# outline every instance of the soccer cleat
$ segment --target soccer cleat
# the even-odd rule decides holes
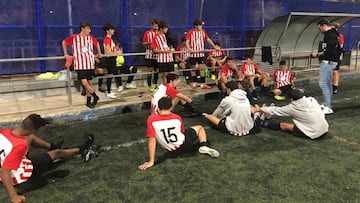
[[[206,84],[201,84],[200,87],[202,89],[211,89],[211,86],[210,86]]]
[[[212,157],[216,158],[220,156],[220,153],[214,149],[211,148],[206,146],[201,146],[198,151],[199,151],[199,153],[203,154],[207,154],[211,156]]]
[[[200,114],[204,117],[205,117],[209,114],[205,113]]]
[[[115,94],[112,92],[108,93],[106,93],[107,98],[114,99],[116,99],[117,98]]]
[[[119,92],[123,91],[123,86],[119,86],[117,90],[117,92]]]
[[[138,87],[134,84],[132,83],[128,83],[124,86],[128,89],[135,89]]]
[[[90,150],[89,149],[85,149],[81,154],[81,157],[86,164],[92,157],[92,154]]]
[[[325,115],[332,114],[334,113],[332,109],[328,107],[324,106],[324,108],[322,110]]]
[[[215,80],[214,81],[217,79],[215,74],[212,74],[211,76],[211,80]]]
[[[156,88],[156,86],[154,85],[152,85],[148,87],[148,89],[150,92],[154,92]]]
[[[285,96],[276,95],[275,94],[274,99],[280,101],[284,101],[286,99]]]
[[[94,108],[95,106],[91,103],[86,103],[86,106],[90,108]]]
[[[333,90],[333,94],[337,94],[338,92],[337,88],[336,90]]]
[[[81,156],[81,158],[85,161],[83,162],[88,162],[91,158],[91,152],[89,150],[90,146],[93,144],[94,140],[94,136],[91,132],[90,134],[85,134],[84,138],[84,142],[83,143],[79,148],[80,148],[80,152],[79,152]]]
[[[86,95],[86,89],[82,88],[81,95],[84,96]]]

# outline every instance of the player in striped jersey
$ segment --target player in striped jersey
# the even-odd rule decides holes
[[[216,46],[221,50],[217,50],[213,48],[210,48],[211,51],[209,51],[208,56],[207,63],[206,61],[207,66],[211,66],[211,78],[214,80],[216,80],[217,72],[218,72],[215,67],[216,66],[220,66],[220,67],[224,64],[227,57],[227,56],[224,50],[222,50],[219,42],[214,42],[215,46]]]
[[[200,79],[201,80],[197,81],[197,77],[195,73],[195,71],[191,71],[192,79],[192,88],[196,88],[197,86],[197,82],[200,82],[200,87],[204,89],[210,89],[211,87],[205,84],[205,56],[204,52],[200,52],[205,49],[204,45],[204,41],[207,41],[211,46],[217,50],[219,50],[219,48],[215,46],[213,42],[209,37],[206,32],[203,28],[203,21],[199,19],[195,19],[194,22],[194,28],[188,31],[186,37],[186,45],[187,49],[191,51],[190,56],[189,62],[191,66],[192,70],[193,69],[198,65],[198,69],[200,69]]]
[[[190,69],[189,58],[189,52],[187,52],[186,43],[186,39],[184,36],[181,40],[181,43],[176,49],[177,52],[182,51],[182,53],[176,53],[175,56],[175,60],[178,64],[181,70]],[[183,75],[185,76],[185,78],[188,85],[190,80],[190,76],[191,76],[189,71],[183,71]]]
[[[165,35],[168,31],[168,23],[164,21],[160,21],[159,26],[159,32],[153,37],[151,47],[153,52],[156,53],[156,58],[158,66],[159,71],[162,75],[162,82],[165,83],[166,81],[166,76],[169,72],[173,72],[174,70],[174,64],[173,55],[171,50],[169,46]]]
[[[253,57],[249,55],[248,54],[245,58],[245,63],[242,64],[241,70],[246,79],[249,80],[252,90],[252,95],[254,99],[257,99],[259,95],[257,93],[256,86],[261,85],[262,91],[266,93],[268,93],[268,79],[270,74],[266,72],[263,72],[253,61]]]
[[[292,71],[287,69],[286,62],[283,60],[279,62],[279,64],[280,68],[275,70],[273,75],[273,79],[275,82],[275,87],[272,91],[274,94],[274,98],[277,100],[285,100],[285,96],[289,90],[291,90],[294,86],[294,76]]]
[[[184,124],[182,118],[178,115],[171,112],[172,106],[172,102],[171,98],[167,97],[163,97],[159,100],[158,104],[160,111],[159,115],[149,115],[147,122],[147,131],[149,155],[149,161],[142,164],[137,167],[141,170],[145,170],[153,166],[155,162],[156,145],[157,141],[161,146],[163,148],[177,155],[188,152],[192,152],[196,150],[196,146],[198,143],[200,147],[198,149],[199,153],[203,154],[207,154],[213,157],[219,157],[220,153],[214,149],[210,148],[207,142],[207,138],[205,130],[203,126],[199,125],[192,126],[185,130]]]
[[[146,51],[145,59],[147,67],[151,69],[152,74],[147,75],[147,80],[149,92],[150,90],[152,93],[157,86],[158,76],[157,63],[156,58],[156,54],[153,54],[151,46],[153,37],[158,33],[159,26],[159,22],[157,18],[153,18],[151,23],[152,27],[152,29],[148,30],[144,33],[142,43],[144,47],[145,45]],[[154,76],[152,79],[152,75]]]
[[[93,48],[96,47],[99,59],[102,56],[99,43],[90,33],[92,28],[88,22],[80,22],[80,33],[76,34],[73,34],[67,38],[62,41],[62,46],[65,58],[73,57],[68,54],[67,46],[72,46],[72,50],[74,59],[74,69],[78,75],[78,80],[80,80],[83,86],[86,90],[87,95],[87,99],[86,106],[93,109],[96,105],[99,99],[94,90],[92,84],[92,80],[95,76],[94,65],[95,58]],[[93,102],[91,102],[91,96],[93,96]]]
[[[72,157],[77,154],[81,154],[83,158],[89,147],[92,145],[94,138],[92,134],[87,136],[83,144],[78,146],[78,147],[66,149],[60,149],[62,144],[62,140],[55,144],[47,142],[34,135],[35,131],[41,127],[50,123],[37,114],[31,114],[22,121],[19,127],[12,129],[8,128],[0,131],[0,180],[7,191],[12,202],[25,202],[26,198],[22,195],[18,195],[13,185],[19,184],[28,180],[31,178],[37,177],[50,169],[54,160],[61,159],[67,159]],[[30,146],[50,150],[44,153],[27,157],[27,154]]]

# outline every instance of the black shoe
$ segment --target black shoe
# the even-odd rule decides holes
[[[50,143],[50,147],[49,151],[57,149],[61,149],[62,145],[64,141],[64,137],[61,136],[56,139],[58,139],[57,142],[53,143]]]
[[[81,92],[81,95],[84,96],[86,95],[86,89],[83,88]]]
[[[337,88],[336,90],[333,90],[333,94],[337,94],[338,92]]]
[[[86,103],[86,106],[90,108],[94,108],[95,106],[91,103]]]
[[[91,158],[91,151],[89,149],[92,144],[93,144],[94,140],[94,136],[91,132],[90,134],[85,134],[84,138],[84,142],[83,143],[79,148],[80,148],[80,152],[79,152],[81,156],[81,158],[85,161],[83,162],[88,162]]]
[[[102,87],[100,86],[98,89],[99,92],[105,93],[107,91]]]
[[[94,107],[96,106],[99,99],[100,98],[96,95],[95,94],[92,104]]]

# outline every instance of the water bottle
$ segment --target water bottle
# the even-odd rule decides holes
[[[92,120],[96,117],[92,114],[86,114],[85,116],[84,114],[83,120],[87,121]]]

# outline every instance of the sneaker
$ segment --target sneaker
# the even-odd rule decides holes
[[[337,88],[336,90],[333,90],[333,94],[337,94],[338,92]]]
[[[280,101],[284,101],[286,99],[285,96],[276,95],[275,94],[274,99]]]
[[[98,88],[98,91],[103,93],[107,91],[101,86]]]
[[[156,88],[156,86],[154,85],[152,85],[148,87],[148,89],[150,92],[154,92]]]
[[[90,146],[93,144],[94,140],[94,136],[91,132],[90,134],[85,134],[84,138],[84,142],[83,143],[79,148],[80,148],[80,152],[79,152],[81,156],[81,158],[85,161],[83,162],[88,162],[91,158],[91,152],[89,150]]]
[[[119,92],[123,91],[123,86],[119,86],[117,90],[117,92]]]
[[[201,84],[200,87],[202,89],[211,89],[211,86],[210,86],[206,84]]]
[[[212,74],[211,76],[211,80],[215,80],[214,81],[217,79],[215,74]]]
[[[90,108],[94,108],[96,106],[92,103],[86,103],[86,106]]]
[[[209,114],[205,113],[200,114],[204,117],[205,117]]]
[[[116,99],[117,98],[115,94],[112,92],[108,93],[106,93],[107,98],[114,99]]]
[[[203,154],[207,154],[214,158],[219,157],[220,153],[214,149],[211,148],[206,146],[201,146],[203,147],[200,147],[198,151],[199,151],[199,153]]]
[[[196,84],[198,83],[192,83],[191,85],[192,89],[196,89],[198,85]]]
[[[325,106],[322,110],[325,115],[332,114],[334,113],[332,109],[328,107]]]
[[[127,83],[125,87],[128,89],[136,89],[137,87],[135,84],[131,83]]]

